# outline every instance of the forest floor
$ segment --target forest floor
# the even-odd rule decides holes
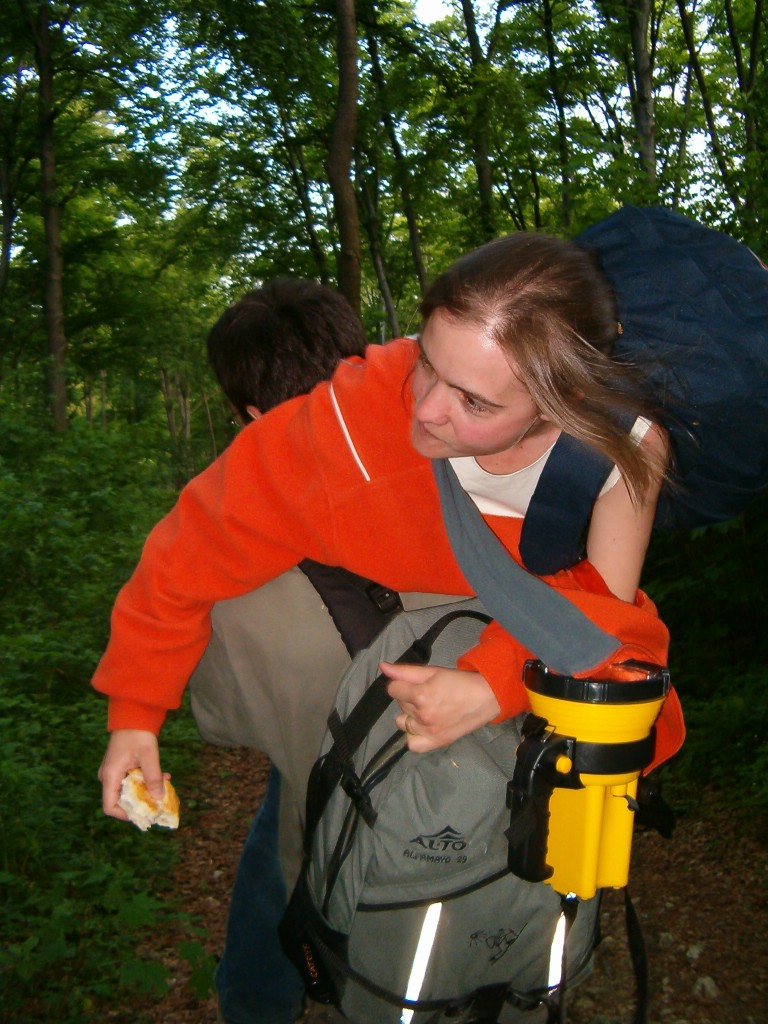
[[[653,833],[637,833],[632,858],[631,891],[647,945],[650,985],[648,1024],[768,1024],[768,848],[744,834],[736,819],[710,807],[695,817],[679,820],[672,841]],[[196,792],[182,793],[182,804],[194,801],[195,811],[177,834],[181,857],[169,886],[196,922],[199,932],[162,930],[143,940],[143,954],[162,961],[171,974],[168,995],[135,1004],[131,1018],[153,1024],[216,1024],[216,1002],[212,992],[203,998],[194,991],[194,967],[179,954],[181,944],[193,938],[215,959],[222,947],[228,899],[243,840],[262,794],[268,770],[267,759],[253,751],[205,748]],[[601,924],[603,936],[591,978],[570,993],[568,1019],[571,1024],[626,1024],[633,1018],[634,984],[625,935],[622,894],[611,890],[604,899]],[[107,1018],[123,1017],[116,1008]]]

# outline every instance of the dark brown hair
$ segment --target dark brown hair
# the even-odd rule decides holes
[[[592,254],[565,240],[544,234],[520,232],[487,243],[456,261],[429,286],[420,307],[424,325],[438,308],[485,331],[507,352],[539,410],[566,433],[598,449],[619,466],[634,501],[638,501],[663,468],[655,450],[632,442],[623,423],[643,414],[653,419],[654,411],[644,400],[641,379],[628,367],[613,360],[610,354],[619,329],[613,292]]]
[[[208,333],[207,346],[210,363],[226,396],[244,420],[248,419],[247,406],[253,405],[263,412],[288,399],[308,392],[318,383],[329,378],[339,361],[348,356],[363,354],[366,340],[361,322],[343,296],[332,289],[309,280],[278,278],[263,287],[249,292],[225,311]]]

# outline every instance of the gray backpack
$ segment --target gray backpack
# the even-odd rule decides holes
[[[477,599],[399,614],[367,649],[356,656],[340,684],[325,740],[308,786],[305,864],[281,928],[283,946],[303,975],[309,996],[321,1002],[333,1002],[355,1024],[457,1024],[546,1020],[567,983],[588,971],[597,928],[598,898],[576,902],[562,897],[546,884],[523,881],[508,870],[506,785],[512,778],[524,715],[498,725],[484,727],[443,749],[420,755],[408,752],[405,736],[394,725],[392,703],[378,669],[381,660],[454,666],[459,655],[474,645],[488,618]]]

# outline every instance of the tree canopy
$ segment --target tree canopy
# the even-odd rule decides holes
[[[117,415],[125,391],[152,377],[158,403],[179,405],[183,393],[201,399],[200,339],[213,312],[251,284],[281,273],[307,276],[337,285],[361,311],[372,339],[385,338],[411,324],[425,280],[462,251],[500,233],[527,228],[571,235],[622,202],[661,202],[729,230],[760,252],[760,215],[766,187],[765,12],[760,2],[613,0],[452,0],[439,19],[425,25],[407,0],[247,0],[88,2],[13,0],[0,28],[4,54],[0,95],[2,246],[0,253],[0,366],[5,376],[23,366],[37,370],[53,426],[61,432],[78,415]]]

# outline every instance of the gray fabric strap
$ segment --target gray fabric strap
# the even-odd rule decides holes
[[[444,521],[454,554],[462,571],[491,615],[512,635],[554,672],[565,674],[586,671],[608,658],[620,645],[619,640],[596,625],[574,605],[542,580],[523,569],[510,555],[482,518],[480,512],[460,485],[448,460],[431,460],[439,492]]]

